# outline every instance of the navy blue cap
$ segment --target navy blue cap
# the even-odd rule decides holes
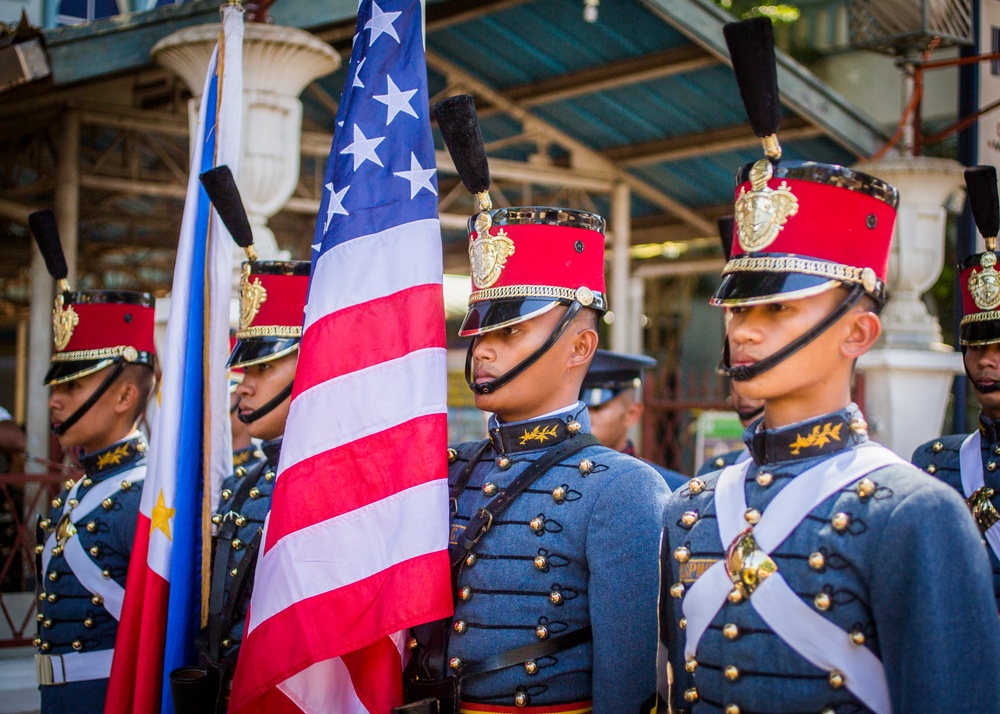
[[[632,355],[612,352],[607,350],[598,349],[581,387],[580,399],[589,407],[598,406],[608,401],[627,389],[638,388],[641,384],[643,370],[654,368],[658,363],[655,359],[642,355]]]

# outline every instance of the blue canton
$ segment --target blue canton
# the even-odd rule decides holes
[[[914,451],[911,461],[918,467],[952,487],[964,498],[959,455],[961,446],[968,434],[946,436],[923,444]],[[1000,424],[981,414],[979,414],[984,485],[997,493],[991,500],[995,507],[1000,508],[1000,475],[996,472],[1000,463]],[[990,546],[985,546],[990,561],[993,577],[993,591],[1000,610],[1000,562]]]
[[[69,492],[72,482],[53,500],[48,517],[37,522],[38,633],[34,643],[42,655],[90,654],[114,649],[119,622],[105,607],[101,595],[85,587],[70,566],[59,544],[76,538],[101,577],[125,587],[142,492],[142,477],[130,481],[130,475],[145,467],[147,447],[145,438],[137,432],[126,439],[81,458],[84,474],[72,499]],[[108,682],[106,675],[80,681],[41,686],[41,712],[80,711],[103,711]],[[68,527],[69,515],[89,493],[115,481],[113,493],[77,520],[75,527]],[[41,567],[44,544],[55,533],[57,538],[46,568]],[[56,658],[52,667],[61,671],[61,663]]]
[[[333,144],[325,174],[323,192],[313,248],[314,261],[332,247],[358,237],[373,234],[419,219],[436,220],[438,207],[435,153],[430,125],[420,6],[393,0],[378,3],[365,0],[359,6],[358,27],[348,71],[348,81],[338,109]]]
[[[530,666],[516,666],[464,679],[463,700],[503,705],[532,706],[593,700],[593,712],[612,714],[638,712],[641,704],[653,695],[655,684],[657,554],[661,514],[668,492],[662,478],[645,463],[602,446],[588,446],[558,463],[528,487],[493,523],[466,560],[457,580],[455,614],[448,624],[446,650],[441,660],[429,662],[429,677],[447,676],[449,660],[475,661],[591,625],[593,640],[539,659]],[[505,454],[495,446],[486,447],[457,503],[452,528],[453,543],[473,515],[551,447],[541,444],[537,447]],[[458,445],[450,471],[451,483],[485,444],[481,442]],[[590,432],[588,410],[581,404],[552,418],[579,422],[582,434]],[[417,638],[423,646],[426,640],[418,629]],[[525,422],[526,435],[535,422]]]
[[[812,511],[771,555],[788,586],[813,610],[850,635],[853,646],[868,647],[885,668],[893,712],[994,712],[1000,699],[1000,633],[988,567],[976,527],[963,500],[952,489],[903,463],[876,469],[867,479],[843,488]],[[720,542],[714,495],[720,471],[697,479],[671,496],[665,510],[662,548],[661,637],[673,676],[672,687],[663,666],[659,691],[672,697],[675,711],[752,713],[853,712],[869,711],[834,674],[814,666],[773,633],[751,604],[737,596],[725,602],[698,644],[695,662],[685,662],[684,596],[691,584],[724,555],[728,544]],[[794,477],[847,449],[856,449],[867,441],[859,410],[852,404],[846,410],[774,431],[747,430],[744,437],[753,457],[744,483],[749,522],[754,520]]]

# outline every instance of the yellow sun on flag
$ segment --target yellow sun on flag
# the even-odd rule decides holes
[[[157,529],[161,530],[169,540],[172,540],[169,527],[170,518],[174,516],[176,509],[167,507],[164,500],[163,490],[161,489],[158,495],[157,502],[152,511],[151,518],[151,533]]]

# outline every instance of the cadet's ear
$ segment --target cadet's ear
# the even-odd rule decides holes
[[[846,337],[841,346],[841,353],[850,360],[856,360],[871,349],[881,333],[881,323],[879,318],[875,313],[865,310],[856,310],[848,313],[847,318],[850,322]]]
[[[130,414],[135,410],[139,396],[139,390],[133,381],[129,379],[121,379],[118,383],[118,387],[114,407],[116,413],[121,414]]]
[[[644,412],[644,403],[637,401],[633,401],[626,410],[623,420],[623,423],[626,428],[630,428],[638,423]]]
[[[592,328],[587,328],[579,331],[574,335],[573,342],[573,348],[570,356],[569,367],[574,367],[581,366],[588,367],[597,349],[599,338],[596,330]]]

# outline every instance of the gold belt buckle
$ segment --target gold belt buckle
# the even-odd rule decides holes
[[[35,653],[35,657],[36,673],[38,684],[47,686],[56,685],[60,685],[65,683],[65,670],[63,666],[63,681],[55,682],[54,673],[53,660],[58,659],[62,668],[62,655],[48,655]]]
[[[1000,514],[990,500],[995,494],[994,489],[985,486],[976,490],[968,499],[968,504],[974,518],[977,523],[982,534],[984,534],[994,525],[1000,521]]]
[[[744,598],[748,599],[761,582],[778,570],[777,565],[770,556],[758,547],[753,536],[753,528],[749,527],[740,533],[727,550],[726,559],[727,570],[735,587]]]

